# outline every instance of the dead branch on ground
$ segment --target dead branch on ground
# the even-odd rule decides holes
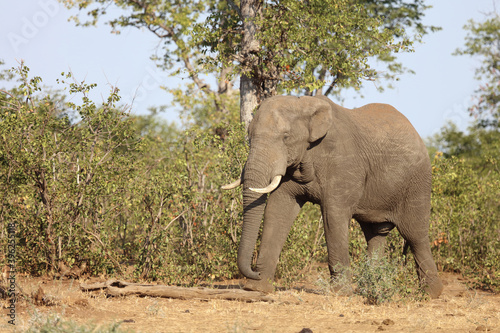
[[[261,301],[268,302],[274,302],[274,299],[261,292],[255,291],[247,291],[240,289],[215,289],[200,287],[189,288],[185,287],[132,283],[116,280],[107,280],[109,281],[87,284],[81,283],[79,288],[83,291],[105,290],[106,294],[110,296],[121,296],[136,295],[141,296],[173,298],[186,300],[187,299],[193,299],[204,300],[217,299],[232,300],[250,302],[257,302]]]

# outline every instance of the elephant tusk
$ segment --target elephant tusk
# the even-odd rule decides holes
[[[281,181],[282,177],[281,175],[278,175],[274,177],[272,181],[267,187],[263,188],[248,188],[252,191],[259,193],[269,193],[276,189],[279,185]]]
[[[241,185],[241,179],[239,179],[229,184],[221,186],[221,189],[226,190],[227,190],[233,189]]]

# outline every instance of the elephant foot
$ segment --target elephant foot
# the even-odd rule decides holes
[[[352,285],[345,283],[339,284],[341,283],[332,282],[332,288],[335,294],[339,296],[352,296],[354,292]]]
[[[340,268],[340,270],[336,270],[330,269],[330,287],[336,295],[341,296],[352,296],[354,293],[354,289],[352,285],[352,274],[350,270],[344,268]]]
[[[427,283],[424,287],[424,289],[429,295],[432,299],[434,299],[438,298],[441,294],[444,288],[442,283],[440,279],[439,278],[435,278]]]
[[[265,293],[272,293],[274,290],[273,284],[269,280],[265,279],[259,280],[255,280],[247,279],[245,284],[243,287],[244,290],[251,291],[259,291]]]

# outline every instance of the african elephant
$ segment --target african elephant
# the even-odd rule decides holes
[[[320,205],[323,217],[330,273],[336,275],[340,268],[349,268],[348,237],[348,223],[353,218],[359,222],[367,240],[369,253],[380,250],[385,244],[385,236],[395,226],[409,245],[414,255],[420,281],[432,298],[437,298],[441,293],[443,288],[432,256],[428,237],[431,187],[431,165],[425,145],[416,131],[405,117],[391,106],[384,104],[371,104],[355,109],[349,109],[339,106],[324,96],[312,97],[275,96],[264,100],[257,110],[249,127],[250,152],[240,180],[222,188],[229,189],[243,184],[243,204],[244,214],[242,234],[238,251],[238,266],[242,274],[248,278],[246,289],[270,292],[279,256],[292,224],[304,203],[309,201]],[[252,255],[257,239],[262,215],[264,217],[262,238],[255,272],[251,267]]]

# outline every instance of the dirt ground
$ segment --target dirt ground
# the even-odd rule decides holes
[[[412,301],[375,306],[366,304],[361,296],[320,295],[308,288],[299,288],[275,292],[272,296],[277,302],[271,303],[262,302],[250,303],[236,301],[214,300],[207,301],[141,297],[134,296],[107,298],[102,292],[84,293],[79,290],[79,281],[24,278],[20,277],[16,281],[26,294],[35,293],[41,286],[50,305],[36,305],[32,302],[20,301],[16,310],[16,326],[9,325],[4,302],[0,332],[25,332],[37,318],[59,317],[81,324],[93,323],[97,327],[92,331],[99,332],[101,327],[120,321],[120,329],[135,332],[318,332],[373,332],[377,331],[402,332],[500,332],[500,295],[467,289],[463,280],[457,275],[441,274],[445,285],[444,293],[439,299],[420,302]],[[237,284],[235,280],[226,284]]]

